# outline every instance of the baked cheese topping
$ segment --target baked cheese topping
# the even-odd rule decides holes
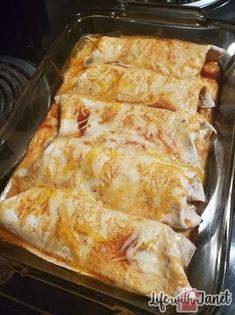
[[[23,160],[14,173],[1,197],[0,206],[0,226],[10,233],[12,241],[48,261],[139,294],[148,295],[153,291],[174,295],[190,287],[185,271],[196,248],[185,236],[190,229],[200,224],[201,218],[198,212],[198,205],[206,201],[203,187],[207,157],[215,131],[208,121],[217,98],[220,70],[217,60],[224,51],[210,45],[200,45],[178,40],[129,36],[113,37],[96,35],[83,37],[76,46],[63,76],[63,83],[56,96],[57,105],[53,105],[46,118],[34,136]],[[172,228],[181,229],[179,234]]]
[[[72,191],[36,187],[0,203],[0,218],[1,226],[14,232],[31,245],[48,254],[60,261],[64,261],[75,270],[82,271],[88,274],[98,274],[113,283],[131,291],[150,296],[152,290],[158,292],[162,291],[174,296],[179,289],[190,288],[184,269],[188,264],[195,250],[195,246],[183,236],[175,232],[169,227],[159,222],[139,218],[108,209],[84,192],[70,192]]]
[[[152,152],[141,149],[130,144],[120,144],[120,142],[110,142],[110,139],[101,143],[87,144],[76,138],[59,138],[46,148],[44,153],[29,169],[21,184],[21,190],[25,190],[34,185],[75,189],[79,191],[82,186],[98,200],[100,200],[110,208],[140,216],[159,220],[177,228],[186,229],[198,225],[201,219],[195,212],[195,206],[191,205],[191,201],[205,201],[202,183],[200,179],[200,174],[192,167],[185,165],[172,163],[171,161]]]
[[[87,65],[93,63],[101,62],[105,63],[116,62],[121,62],[122,64],[159,72],[164,75],[173,76],[179,78],[191,78],[200,74],[206,61],[216,61],[225,53],[221,48],[210,45],[203,45],[174,39],[154,38],[150,38],[142,36],[123,36],[119,37],[97,36],[85,36],[82,41],[83,45],[83,49],[76,49],[72,57],[74,68],[76,68],[76,63],[81,65],[81,59]]]
[[[104,134],[112,135],[116,134],[124,136],[127,135],[132,142],[156,151],[156,153],[163,153],[172,159],[191,164],[196,167],[204,167],[205,161],[205,157],[202,150],[216,132],[214,128],[202,116],[179,112],[174,112],[167,110],[155,108],[147,108],[144,106],[133,106],[129,104],[113,102],[104,102],[76,95],[60,95],[56,99],[61,108],[61,118],[59,136],[71,136],[87,138],[93,137],[96,138]]]
[[[101,100],[137,103],[159,107],[175,111],[179,110],[193,113],[197,112],[198,107],[211,107],[215,106],[215,102],[218,90],[218,84],[213,80],[200,77],[193,77],[189,80],[176,78],[167,76],[144,69],[132,68],[127,68],[119,64],[107,64],[97,63],[88,67],[83,71],[81,71],[71,92],[74,94],[81,94],[87,96],[92,96]]]

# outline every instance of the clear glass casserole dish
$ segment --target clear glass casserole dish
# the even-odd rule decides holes
[[[218,105],[214,111],[213,123],[217,131],[218,135],[208,160],[206,191],[207,205],[202,215],[203,221],[200,225],[198,238],[196,243],[197,249],[190,266],[188,273],[189,280],[193,288],[213,294],[218,293],[225,288],[231,236],[234,196],[233,184],[234,180],[234,139],[235,99],[235,27],[227,24],[206,20],[199,11],[187,8],[156,6],[129,5],[111,11],[101,10],[78,14],[67,26],[62,34],[53,45],[31,80],[18,102],[14,112],[7,123],[0,131],[0,160],[1,186],[4,187],[6,180],[14,166],[21,160],[29,142],[36,128],[45,116],[62,81],[62,73],[74,46],[83,34],[106,34],[110,35],[127,34],[149,35],[154,36],[187,40],[199,43],[207,43],[223,47],[227,52],[221,61],[222,74],[221,91]],[[112,310],[126,308],[135,311],[139,310],[156,314],[156,309],[148,306],[148,299],[109,286],[85,276],[79,275],[47,263],[20,248],[1,241],[0,246],[0,256],[17,271],[23,272],[28,275],[92,300],[110,306]],[[199,311],[204,314],[211,314],[214,307],[206,307]],[[169,309],[168,314],[174,313],[174,309]],[[15,141],[17,133],[19,141]]]

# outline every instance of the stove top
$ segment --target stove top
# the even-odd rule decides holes
[[[4,10],[0,10],[0,52],[5,55],[0,57],[0,126],[5,122],[13,110],[17,100],[33,73],[35,69],[40,63],[47,52],[48,48],[76,12],[82,11],[88,8],[102,7],[112,8],[116,7],[120,2],[125,3],[130,2],[127,0],[118,1],[112,0],[88,0],[84,1],[70,0],[39,0],[35,1],[27,0],[9,1],[4,2]],[[71,310],[76,310],[76,314],[109,314],[91,303],[89,303],[81,309],[80,305],[84,305],[83,299],[79,299],[61,291],[56,290],[34,280],[26,278],[22,280],[22,276],[14,275],[14,278],[5,285],[0,287],[0,313],[4,315],[7,314],[14,314],[9,301],[10,297],[14,297],[18,301],[17,306],[12,303],[13,307],[18,308],[20,303],[23,301],[36,306],[41,309],[47,308],[50,312],[58,314],[67,314],[63,310],[66,304],[71,306]],[[205,15],[208,18],[235,23],[235,0],[226,1],[222,0],[132,0],[132,2],[145,3],[152,2],[150,3],[192,6],[202,8]],[[228,283],[228,288],[233,291],[235,298],[235,289],[234,285],[235,273],[235,267],[233,262],[235,255],[235,230],[234,228],[230,262],[230,275]],[[230,309],[226,308],[220,308],[218,315],[234,314],[235,300]],[[36,310],[27,311],[25,310],[16,314],[37,314]],[[41,294],[46,302],[39,305],[40,300],[34,297]],[[22,139],[23,131],[19,130],[19,134],[18,139]],[[13,146],[11,142],[10,152]]]
[[[27,84],[35,69],[28,63],[22,60],[12,57],[0,56],[0,127],[2,126],[9,116],[13,108],[26,85]]]

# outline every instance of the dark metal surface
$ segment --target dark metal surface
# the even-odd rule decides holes
[[[27,0],[23,0],[19,2],[9,0],[4,3],[5,10],[0,10],[0,33],[1,37],[0,46],[0,52],[21,58],[39,64],[44,57],[50,45],[72,16],[78,11],[84,10],[88,7],[115,7],[118,3],[113,0],[94,1],[92,0],[81,1],[75,0],[55,0],[45,1],[39,0],[35,1]],[[83,304],[83,300],[74,295],[72,300],[69,293],[55,288],[45,284],[41,286],[37,280],[25,278],[19,275],[17,275],[5,285],[0,288],[0,292],[5,292],[7,286],[7,295],[12,297],[18,295],[16,300],[23,301],[27,304],[32,304],[55,314],[109,314],[112,312],[101,308],[94,303],[90,302]],[[213,6],[208,10],[204,10],[205,16],[211,18],[219,20],[224,20],[235,23],[235,1],[232,0],[225,5]],[[234,298],[235,296],[235,228],[233,234],[232,245],[230,253],[230,264],[227,287],[233,292]],[[14,314],[11,308],[9,308],[11,303],[9,298],[3,297],[0,301],[0,314]],[[20,140],[25,141],[24,136],[25,128],[18,131],[16,140],[12,139],[9,145],[9,153],[13,149]],[[235,315],[235,299],[232,306],[220,308],[217,315]],[[210,264],[200,263],[205,270],[204,275],[210,270]],[[38,294],[43,296],[40,307],[36,302]],[[17,314],[34,314],[32,310],[23,311],[21,313],[17,311]],[[49,303],[46,303],[46,299],[52,300],[53,308],[50,308]],[[233,110],[229,112],[229,108],[227,105],[225,111],[234,114]],[[16,303],[12,301],[13,308],[17,308]],[[214,40],[217,39],[218,34],[214,33]],[[234,105],[228,98],[227,101]],[[67,304],[67,312],[64,311],[66,307]],[[39,99],[37,104],[41,104]],[[29,115],[29,120],[33,117]],[[18,282],[14,281],[17,277]],[[34,288],[40,288],[38,291]],[[55,292],[59,293],[56,296]]]
[[[35,69],[33,66],[19,59],[3,56],[0,55],[0,129],[3,124],[8,118],[11,113],[14,106],[22,93],[33,73]]]
[[[221,63],[224,71],[224,78],[222,86],[220,105],[214,110],[214,121],[218,134],[209,160],[208,177],[208,183],[206,189],[208,204],[203,213],[203,222],[200,226],[196,252],[189,270],[189,279],[193,287],[211,293],[218,293],[225,288],[225,280],[228,269],[228,251],[230,242],[233,189],[232,191],[234,166],[233,161],[233,131],[234,123],[232,118],[226,116],[227,111],[234,113],[235,109],[234,104],[230,104],[226,91],[229,87],[233,99],[235,99],[235,86],[231,85],[234,71],[229,49],[235,41],[235,28],[223,24],[208,22],[199,14],[190,9],[158,8],[154,10],[150,7],[129,8],[124,11],[117,10],[107,11],[96,11],[78,16],[68,27],[46,58],[31,83],[20,100],[22,106],[26,106],[31,95],[40,99],[45,90],[39,91],[35,90],[40,84],[42,78],[47,77],[51,100],[60,84],[60,79],[58,75],[61,71],[75,44],[82,34],[95,32],[103,34],[118,32],[124,34],[149,34],[157,36],[172,37],[189,40],[194,37],[197,42],[209,42],[224,48],[228,52]],[[156,313],[155,309],[151,309],[147,306],[146,299],[130,294],[116,288],[111,288],[94,280],[60,269],[54,266],[50,266],[50,274],[48,265],[29,256],[24,251],[2,243],[2,250],[1,255],[6,258],[11,259],[27,268],[29,274],[35,270],[38,278],[44,281],[71,291],[75,294],[86,296],[91,296],[94,301],[102,301],[106,304],[110,302],[122,305],[130,309]],[[37,102],[33,99],[31,108],[39,108],[41,113],[47,110],[47,102]],[[212,308],[202,310],[201,314],[212,314]],[[31,138],[30,132],[24,132],[25,137]],[[24,126],[24,119],[19,126]],[[204,266],[210,266],[206,270]]]

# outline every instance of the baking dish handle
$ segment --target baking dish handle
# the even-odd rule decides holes
[[[124,11],[129,9],[134,10],[141,12],[153,14],[158,17],[161,18],[173,17],[178,20],[179,19],[186,20],[191,21],[189,20],[198,21],[206,21],[206,19],[203,13],[203,10],[199,8],[194,7],[180,6],[169,4],[166,5],[162,4],[158,4],[154,3],[154,0],[150,1],[142,0],[117,0],[117,2],[119,2],[118,8]]]
[[[0,258],[0,285],[2,285],[9,281],[12,277],[14,273],[14,268],[10,262],[2,258]]]

